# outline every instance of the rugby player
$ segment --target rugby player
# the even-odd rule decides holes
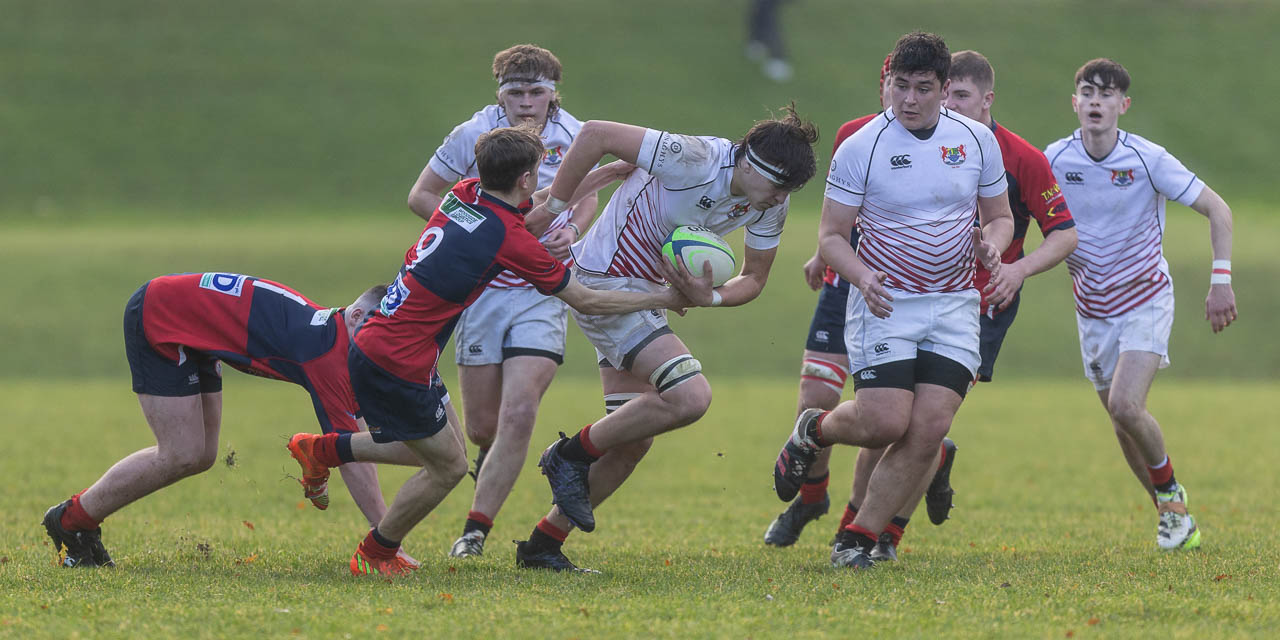
[[[860,291],[849,299],[845,336],[857,397],[831,411],[812,408],[801,413],[774,466],[775,490],[787,502],[795,498],[819,449],[839,443],[872,448],[888,447],[872,473],[865,498],[853,521],[840,532],[830,558],[833,566],[866,568],[875,564],[870,555],[878,539],[936,461],[944,436],[979,367],[979,292],[974,288],[975,254],[1000,282],[1000,256],[1011,240],[1013,228],[1000,149],[989,127],[943,108],[952,57],[937,35],[918,32],[905,35],[896,43],[890,62],[890,107],[847,139],[833,158],[820,227],[820,250],[825,261]],[[849,244],[850,231],[856,221],[860,234],[857,252]]]
[[[809,408],[833,409],[838,405],[847,379],[848,359],[844,336],[849,283],[823,262],[820,252],[806,262],[803,269],[806,282],[812,289],[821,289],[810,327],[803,356],[797,414]],[[828,490],[830,448],[820,450],[796,497],[780,515],[771,522],[764,535],[765,544],[783,547],[795,544],[805,526],[828,512],[830,501]],[[926,497],[931,520],[939,525],[948,518],[953,492],[949,478],[957,447],[950,438],[944,438],[938,471],[920,486],[919,493]],[[837,533],[853,520],[864,498],[867,481],[883,450],[862,448],[858,454],[851,498],[846,505]],[[920,498],[917,494],[894,516],[872,552],[873,559],[896,557],[896,547]],[[833,155],[843,141],[879,114],[872,113],[844,123],[838,130],[833,147]],[[885,81],[891,59],[886,55],[879,74],[879,93],[882,110],[889,102]],[[856,249],[858,232],[854,228],[850,234],[851,245]]]
[[[1179,202],[1208,218],[1213,259],[1204,316],[1216,334],[1238,318],[1231,282],[1232,212],[1223,199],[1162,146],[1118,128],[1118,118],[1130,108],[1130,75],[1121,64],[1102,58],[1088,61],[1076,73],[1072,104],[1081,128],[1046,148],[1052,168],[1070,203],[1079,228],[1079,247],[1066,259],[1072,279],[1084,371],[1107,411],[1126,462],[1157,507],[1157,547],[1162,550],[1193,549],[1201,545],[1201,532],[1188,510],[1187,490],[1176,480],[1160,426],[1147,407],[1147,396],[1157,370],[1168,366],[1168,341],[1173,320],[1174,302],[1172,282],[1162,246],[1167,199]]]
[[[548,201],[529,217],[558,215],[589,169],[607,153],[639,166],[615,192],[595,225],[572,248],[575,272],[587,286],[610,290],[655,292],[663,290],[665,281],[683,282],[689,273],[673,269],[660,252],[665,238],[679,225],[701,225],[722,236],[745,226],[745,249],[741,273],[712,290],[708,272],[683,286],[695,306],[739,306],[756,298],[764,287],[779,244],[791,192],[803,186],[817,171],[813,148],[818,131],[789,108],[784,118],[757,123],[740,141],[684,135],[613,122],[586,122],[552,185]],[[563,436],[544,451],[539,463],[551,486],[555,507],[516,548],[517,566],[569,571],[578,568],[563,554],[562,544],[574,526],[590,533],[595,527],[593,509],[622,484],[650,447],[655,436],[695,422],[707,411],[712,389],[701,371],[701,364],[668,326],[664,313],[597,314],[574,312],[576,322],[598,351],[606,415],[569,438]]]
[[[480,178],[464,179],[452,188],[405,255],[401,270],[376,309],[371,312],[352,339],[349,360],[353,390],[369,424],[369,434],[296,434],[289,444],[290,452],[302,467],[304,479],[321,476],[345,462],[359,461],[403,463],[402,448],[408,447],[422,468],[403,485],[384,517],[358,546],[349,563],[352,574],[402,575],[407,568],[396,556],[401,541],[452,489],[467,472],[462,435],[446,427],[445,390],[435,371],[440,352],[450,337],[461,313],[484,292],[488,283],[506,269],[532,284],[540,293],[557,296],[579,311],[596,314],[624,313],[652,309],[682,309],[692,305],[680,287],[701,294],[698,281],[677,275],[674,287],[645,292],[594,291],[576,281],[562,262],[554,258],[524,226],[525,206],[538,185],[538,168],[546,151],[540,137],[529,128],[497,128],[480,135],[474,149]]]
[[[346,308],[331,309],[319,306],[288,287],[271,281],[232,273],[200,273],[156,277],[137,290],[127,303],[124,319],[125,344],[135,392],[157,445],[135,452],[111,467],[95,484],[46,511],[43,523],[57,550],[65,548],[62,564],[67,567],[110,566],[114,564],[102,543],[100,523],[116,511],[165,486],[209,469],[216,461],[221,420],[222,361],[247,373],[297,383],[309,392],[323,433],[355,433],[366,428],[350,387],[347,365],[348,344],[356,326],[384,295],[386,286],[372,287]],[[372,527],[386,512],[374,464],[342,466],[343,481]],[[329,505],[326,476],[303,482],[305,496],[320,510]],[[415,560],[401,553],[405,566],[417,566]]]
[[[564,357],[568,309],[561,300],[543,295],[509,270],[493,278],[484,293],[460,315],[455,332],[455,349],[467,436],[479,449],[474,473],[477,487],[460,536],[448,552],[453,557],[481,556],[487,537],[523,466],[540,402]],[[481,133],[515,124],[530,126],[540,134],[546,151],[538,168],[539,185],[550,185],[582,123],[562,108],[557,87],[562,75],[561,63],[551,51],[524,43],[498,52],[491,68],[498,83],[497,104],[487,106],[456,127],[437,149],[410,192],[408,203],[411,211],[428,220],[451,185],[461,179],[479,177],[473,148]],[[598,205],[593,192],[580,203],[556,217],[539,239],[555,258],[567,259],[569,246],[592,220]]]

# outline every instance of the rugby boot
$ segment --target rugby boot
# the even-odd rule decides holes
[[[483,531],[477,530],[473,530],[465,533],[455,541],[448,553],[449,557],[460,558],[482,556],[483,552],[486,535]]]
[[[590,463],[570,460],[562,456],[560,451],[569,440],[562,431],[559,439],[542,453],[538,464],[543,475],[547,477],[553,496],[553,502],[574,525],[585,532],[592,532],[596,526],[589,496],[589,485],[588,476]]]
[[[55,550],[58,554],[60,565],[67,568],[80,567],[86,568],[99,567],[115,567],[114,563],[101,541],[101,528],[81,531],[69,531],[61,525],[61,517],[72,502],[67,500],[47,510],[42,522],[47,534],[53,541]]]
[[[324,510],[328,508],[329,504],[327,481],[330,474],[329,468],[314,457],[313,450],[316,440],[322,436],[306,433],[298,433],[291,438],[287,446],[291,455],[300,465],[303,476],[299,482],[304,490],[304,495],[317,509]]]
[[[404,576],[416,568],[406,556],[402,556],[399,552],[390,558],[374,558],[364,553],[362,548],[358,547],[350,560],[349,567],[353,576],[372,575],[379,574],[390,577]]]
[[[880,534],[876,545],[874,546],[869,554],[870,559],[875,562],[882,562],[886,561],[893,562],[897,561],[897,555],[896,546],[891,535],[886,532]]]
[[[823,499],[819,502],[811,504],[804,504],[800,497],[795,498],[786,509],[771,524],[765,533],[764,538],[765,543],[772,546],[785,547],[793,545],[797,540],[805,526],[828,512],[830,504],[829,495],[824,495]]]
[[[412,557],[401,547],[397,552],[397,556],[406,567],[411,570],[420,569],[421,563]]]
[[[867,569],[872,568],[876,562],[871,558],[868,550],[857,543],[853,534],[847,531],[843,531],[838,536],[830,556],[831,565],[836,568]]]
[[[949,517],[949,513],[953,507],[952,498],[955,493],[950,484],[950,474],[958,446],[949,438],[944,438],[942,445],[946,452],[946,457],[942,464],[935,473],[925,495],[925,501],[927,513],[930,520],[934,525],[942,525]]]
[[[1201,545],[1201,534],[1193,518],[1188,512],[1188,497],[1185,488],[1179,484],[1170,492],[1157,492],[1156,497],[1159,520],[1157,532],[1157,547],[1164,551],[1196,549]]]
[[[809,467],[813,464],[821,448],[813,439],[811,435],[819,416],[824,412],[820,409],[806,409],[798,416],[791,434],[777,457],[774,469],[774,484],[775,492],[781,500],[789,502],[795,498],[808,474]]]
[[[564,571],[594,574],[601,573],[596,570],[577,567],[565,556],[560,548],[552,550],[530,550],[528,541],[516,540],[516,564],[517,568],[534,569],[547,569],[558,572]]]

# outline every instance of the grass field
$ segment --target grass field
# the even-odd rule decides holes
[[[457,3],[372,0],[355,5],[322,0],[74,3],[0,0],[0,274],[0,295],[10,306],[0,318],[0,412],[5,418],[0,500],[0,638],[276,637],[829,637],[838,634],[913,637],[1275,637],[1280,631],[1280,554],[1272,494],[1280,475],[1270,459],[1280,447],[1274,407],[1280,359],[1271,319],[1280,316],[1273,168],[1280,132],[1271,126],[1280,70],[1260,57],[1280,24],[1280,4],[1250,0],[876,1],[805,0],[786,4],[783,16],[798,75],[789,85],[765,83],[741,55],[745,0],[617,2],[490,0]],[[603,574],[566,576],[516,571],[508,539],[525,537],[551,498],[531,459],[499,519],[485,557],[461,563],[444,557],[470,505],[469,478],[405,542],[424,568],[403,581],[353,580],[345,565],[366,524],[337,479],[327,513],[303,503],[284,444],[288,434],[317,428],[305,392],[287,385],[229,373],[219,465],[112,515],[103,531],[119,566],[111,572],[58,569],[38,521],[44,509],[95,480],[115,459],[152,443],[128,384],[119,325],[124,301],[146,279],[171,272],[225,270],[282,280],[323,304],[341,305],[373,282],[389,280],[421,224],[403,206],[410,184],[444,134],[493,97],[488,65],[494,51],[526,40],[552,48],[565,64],[564,103],[575,115],[732,137],[790,98],[821,127],[820,170],[825,170],[830,137],[841,122],[875,109],[875,71],[897,35],[917,27],[941,32],[954,49],[979,48],[997,67],[996,118],[1041,147],[1077,127],[1067,103],[1071,74],[1088,57],[1111,55],[1134,72],[1134,107],[1120,125],[1164,144],[1225,197],[1235,210],[1234,282],[1242,318],[1217,337],[1201,318],[1210,257],[1205,219],[1172,205],[1164,242],[1178,290],[1171,368],[1159,375],[1151,401],[1206,537],[1197,553],[1165,555],[1154,552],[1154,514],[1121,459],[1103,411],[1081,373],[1068,278],[1062,268],[1029,281],[993,382],[969,396],[955,424],[957,509],[944,527],[913,519],[898,564],[856,574],[829,569],[825,560],[838,506],[790,550],[764,548],[762,530],[783,506],[771,493],[770,466],[794,413],[797,360],[815,296],[799,283],[800,266],[812,251],[821,188],[797,193],[773,276],[761,299],[743,309],[699,311],[672,323],[702,361],[715,390],[714,406],[697,425],[662,438],[628,484],[600,511],[598,532],[570,538],[568,555]],[[542,407],[534,447],[599,416],[601,405],[589,344],[572,329],[567,360]],[[832,502],[846,499],[854,451],[834,461]],[[383,488],[390,497],[408,471],[383,467]],[[441,372],[456,393],[456,376],[447,363]]]
[[[103,534],[119,565],[114,571],[58,570],[38,522],[42,508],[93,479],[109,462],[149,442],[125,381],[42,381],[7,385],[15,396],[7,415],[29,435],[10,439],[0,549],[0,637],[66,637],[369,637],[384,629],[390,636],[503,637],[824,637],[838,632],[910,637],[1269,637],[1280,625],[1276,572],[1279,559],[1270,491],[1280,476],[1262,453],[1280,448],[1268,406],[1255,400],[1269,393],[1271,384],[1166,382],[1153,398],[1205,534],[1200,552],[1169,555],[1153,551],[1153,512],[1122,463],[1103,415],[1086,384],[1012,381],[983,387],[965,405],[952,433],[962,445],[952,480],[959,492],[953,520],[935,529],[922,515],[908,529],[900,564],[854,575],[825,566],[835,515],[822,519],[791,550],[765,548],[759,538],[781,505],[770,491],[770,465],[792,413],[791,379],[719,383],[711,412],[697,426],[661,439],[616,500],[600,509],[597,533],[572,535],[566,549],[581,564],[604,571],[598,576],[542,574],[516,570],[508,539],[524,537],[548,505],[549,493],[531,460],[491,537],[487,556],[470,562],[444,558],[470,503],[470,478],[406,540],[406,548],[425,563],[413,576],[393,582],[351,579],[344,564],[365,530],[361,516],[338,482],[327,513],[303,504],[283,442],[288,433],[312,428],[303,392],[237,374],[228,380],[221,452],[236,459],[162,492],[108,519]],[[596,386],[568,378],[551,387],[534,445],[597,414]],[[833,478],[848,479],[853,451],[839,452]],[[383,485],[390,490],[406,473],[383,467]],[[848,498],[842,479],[832,483],[833,502]]]

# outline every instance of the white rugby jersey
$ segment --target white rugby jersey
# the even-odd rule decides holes
[[[1167,198],[1191,206],[1206,185],[1162,147],[1136,135],[1120,130],[1116,146],[1106,158],[1094,161],[1085,150],[1079,128],[1071,136],[1050,144],[1045,152],[1075,220],[1079,238],[1077,248],[1066,260],[1072,279],[1077,312],[1084,317],[1098,318],[1118,316],[1136,307],[1172,285],[1162,246]]]
[[[680,135],[650,129],[646,131],[637,161],[638,167],[615,192],[594,225],[571,249],[578,268],[593,274],[643,278],[658,283],[666,282],[657,266],[663,242],[676,227],[684,225],[703,226],[722,236],[745,225],[745,245],[758,251],[778,247],[789,203],[789,197],[781,204],[763,211],[751,209],[747,197],[730,194],[736,144],[723,138]]]
[[[905,128],[888,108],[844,141],[833,156],[824,196],[847,206],[859,206],[857,254],[868,268],[888,273],[885,287],[911,292],[954,292],[974,288],[975,256],[971,235],[977,216],[977,197],[997,197],[1006,191],[1005,168],[997,140],[989,128],[944,107],[934,132],[923,141]]]
[[[446,180],[458,181],[462,179],[479,177],[474,150],[475,144],[481,134],[497,128],[513,126],[501,105],[490,105],[475,114],[471,119],[456,126],[435,152],[428,164],[432,171]],[[560,166],[564,156],[582,127],[582,123],[563,109],[559,109],[547,122],[541,134],[545,147],[544,157],[539,169],[539,188],[550,186]],[[510,271],[503,271],[487,286],[494,288],[531,287],[531,285]],[[571,211],[565,211],[554,219],[542,236],[544,238],[553,231],[564,227],[570,219]]]

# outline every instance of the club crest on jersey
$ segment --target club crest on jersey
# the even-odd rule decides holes
[[[241,295],[245,280],[245,276],[237,274],[225,273],[211,273],[203,274],[198,285],[202,288],[237,297]]]
[[[545,149],[543,163],[549,166],[555,166],[560,164],[563,159],[562,146],[555,146],[557,147]]]
[[[740,217],[748,212],[750,205],[748,202],[734,205],[728,213],[729,218],[736,218]]]
[[[1112,184],[1118,187],[1127,187],[1133,184],[1135,177],[1135,171],[1132,169],[1128,170],[1112,170],[1112,176],[1111,178]]]
[[[964,145],[960,145],[956,147],[952,147],[940,146],[941,156],[944,163],[949,166],[957,166],[963,163],[967,157],[965,150]]]

